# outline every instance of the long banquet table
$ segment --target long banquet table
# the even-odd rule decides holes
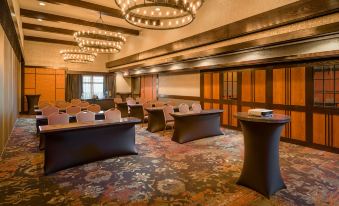
[[[109,158],[116,156],[133,155],[137,154],[135,146],[135,124],[140,123],[140,120],[135,118],[122,118],[121,121],[112,122],[105,120],[98,120],[93,122],[81,123],[73,123],[62,125],[50,125],[40,126],[41,133],[45,136],[45,145],[44,172],[46,175],[54,172],[82,164]]]
[[[172,140],[179,143],[183,143],[203,138],[221,135],[224,135],[220,129],[220,121],[223,110],[203,110],[199,113],[191,111],[187,113],[183,113],[177,112],[171,114],[174,118],[174,132],[172,138]]]

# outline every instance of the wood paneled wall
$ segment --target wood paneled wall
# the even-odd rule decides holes
[[[316,146],[322,148],[339,148],[339,113],[336,109],[318,108],[313,105],[314,94],[313,93],[313,67],[297,66],[298,67],[274,68],[271,67],[241,70],[233,70],[238,73],[237,78],[238,89],[237,100],[232,100],[224,99],[223,78],[225,72],[233,72],[231,71],[201,72],[201,84],[202,96],[201,100],[205,109],[219,108],[224,110],[222,120],[222,124],[227,127],[240,129],[240,126],[234,116],[238,111],[246,112],[251,108],[266,108],[273,109],[276,114],[285,114],[291,116],[291,122],[285,125],[282,134],[283,140],[295,142],[303,144]]]
[[[65,100],[65,81],[66,75],[64,69],[40,68],[35,68],[28,67],[25,68],[24,81],[24,95],[29,94],[40,94],[40,101],[47,101],[51,103],[55,103],[55,101]],[[25,97],[25,111],[27,111],[27,101]]]
[[[140,83],[140,97],[145,100],[156,100],[157,98],[157,75],[150,75],[146,76],[141,76]]]

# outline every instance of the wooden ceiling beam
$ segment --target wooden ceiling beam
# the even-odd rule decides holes
[[[68,17],[51,14],[37,11],[24,9],[20,9],[20,12],[21,16],[29,18],[40,19],[48,21],[59,22],[63,22],[80,25],[85,26],[93,27],[104,30],[114,32],[119,32],[125,34],[133,35],[137,36],[139,35],[139,31],[137,30],[121,27],[105,24],[86,21],[85,20]]]
[[[80,0],[39,0],[47,3],[58,4],[63,4],[78,7],[80,8],[92,10],[100,12],[105,15],[117,18],[123,18],[123,16],[121,10],[104,6],[88,2]],[[112,0],[112,4],[113,4],[113,0]]]
[[[22,28],[25,29],[38,31],[45,32],[55,33],[67,35],[72,35],[77,31],[65,29],[61,28],[57,28],[53,27],[39,25],[27,23],[22,23]]]
[[[24,36],[24,40],[29,41],[42,42],[46,43],[61,44],[67,45],[78,46],[76,42],[72,41],[68,41],[55,39],[45,38],[41,37],[29,36]]]

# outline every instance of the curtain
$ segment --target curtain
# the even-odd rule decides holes
[[[105,79],[104,86],[104,93],[106,98],[113,98],[115,95],[115,75],[113,74],[109,74],[105,76],[104,81]]]
[[[79,98],[80,100],[82,93],[82,75],[80,74],[67,74],[66,91],[66,100],[69,101],[72,99]]]

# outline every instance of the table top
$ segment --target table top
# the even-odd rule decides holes
[[[240,120],[247,121],[255,122],[272,123],[286,123],[290,121],[290,117],[286,115],[278,114],[274,114],[270,117],[259,117],[250,115],[249,116],[247,112],[239,112],[234,116]]]
[[[223,113],[223,110],[212,109],[210,110],[203,110],[200,112],[196,112],[190,111],[186,113],[176,112],[169,114],[172,115],[173,117],[177,117],[194,116],[200,116],[212,114],[216,114]]]
[[[37,120],[46,119],[48,118],[48,116],[42,115],[36,115],[36,118]],[[97,115],[104,115],[104,111],[100,111],[100,112],[94,114]],[[76,115],[75,114],[73,115],[74,114],[69,114],[69,117],[75,117]]]
[[[136,124],[141,122],[141,120],[133,117],[126,117],[128,118],[123,118],[122,117],[120,121],[100,120],[96,120],[91,122],[85,122],[77,123],[79,122],[74,123],[55,125],[49,125],[39,126],[40,132],[41,133],[47,133],[65,131],[75,130],[87,128],[93,128],[106,126],[110,126],[126,124]]]
[[[128,104],[129,107],[142,107],[144,105],[140,104]]]

